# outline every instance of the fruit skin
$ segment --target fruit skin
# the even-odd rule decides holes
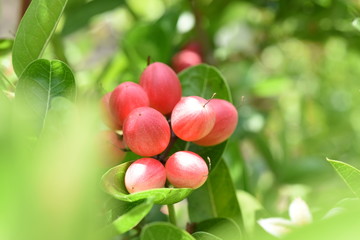
[[[171,122],[172,128],[176,136],[183,140],[188,141],[195,141],[200,139],[206,136],[212,129],[215,123],[215,113],[211,106],[207,103],[208,101],[203,98],[196,96],[192,96],[188,97],[183,97],[174,108],[171,117]]]
[[[139,107],[149,106],[149,100],[147,95],[143,88],[138,84],[131,82],[124,82],[117,86],[113,91],[111,95],[109,103],[111,111],[119,126],[122,126],[125,119],[130,113],[133,110]]]
[[[197,154],[189,151],[179,151],[170,156],[165,165],[166,173],[168,181],[174,186],[180,188],[191,188],[195,189],[199,187],[204,184],[207,179],[208,175],[208,169],[207,165],[203,159]]]
[[[196,65],[203,63],[202,62],[201,56],[197,53],[193,51],[187,50],[183,50],[179,52],[172,58],[172,65],[175,71],[178,72],[179,72],[189,67]]]
[[[156,62],[151,64],[145,69],[141,75],[140,80],[140,84],[149,96],[150,106],[154,108],[160,112],[165,115],[171,113],[171,112],[176,104],[181,99],[182,91],[180,82],[176,74],[170,67],[165,64],[158,62]]]
[[[229,102],[225,100],[219,99],[212,99],[208,104],[213,108],[216,114],[216,119],[215,124],[213,128],[210,133],[203,138],[199,140],[194,142],[195,143],[202,146],[209,146],[216,145],[224,141],[230,137],[234,131],[237,125],[238,121],[238,113],[235,107]]]
[[[128,147],[135,153],[142,156],[153,156],[159,154],[165,150],[169,143],[170,139],[170,127],[167,121],[163,115],[158,111],[152,108],[148,107],[139,107],[141,108],[134,109],[125,120],[123,127],[124,139]]]
[[[132,163],[127,170],[125,174],[125,186],[129,193],[133,193],[147,190],[156,188],[160,188],[164,187],[166,180],[166,172],[164,166],[158,160],[151,158],[141,158]]]

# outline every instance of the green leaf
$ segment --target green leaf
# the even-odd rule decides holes
[[[240,208],[238,202],[234,186],[228,169],[224,161],[222,159],[217,166],[210,174],[207,180],[203,186],[195,190],[188,198],[188,207],[190,220],[193,222],[200,222],[206,219],[224,217],[232,219],[240,225],[242,221]]]
[[[244,227],[247,233],[251,233],[254,231],[256,223],[256,213],[263,208],[259,201],[256,198],[250,194],[244,191],[237,191],[237,195],[240,205],[242,212],[243,221]]]
[[[74,76],[68,66],[62,62],[57,60],[51,61],[43,59],[39,59],[31,63],[25,70],[20,78],[15,92],[17,105],[18,104],[23,107],[22,110],[26,110],[27,117],[37,125],[36,128],[41,130],[45,123],[51,104],[52,99],[56,97],[64,97],[70,100],[74,100],[76,95],[76,89]]]
[[[207,99],[211,97],[215,92],[216,94],[215,98],[223,99],[231,102],[231,95],[227,83],[221,73],[214,67],[204,64],[191,67],[183,71],[179,74],[179,78],[182,86],[183,96],[200,96]],[[211,163],[211,167],[215,168],[221,157],[225,149],[227,141],[226,141],[217,145],[208,147],[199,146],[193,143],[186,145],[185,150],[193,151],[197,153],[206,160],[209,156]]]
[[[153,206],[153,202],[151,199],[147,199],[147,200],[140,204],[132,208],[127,212],[116,219],[112,224],[116,229],[119,234],[125,233],[126,232],[130,230],[134,227],[149,213]]]
[[[93,0],[95,1],[86,2],[82,4],[74,4],[75,6],[71,8],[67,9],[66,18],[62,32],[63,35],[68,35],[75,31],[80,29],[88,24],[92,17],[107,11],[113,10],[117,7],[121,6],[124,2],[121,0]]]
[[[193,234],[191,235],[197,240],[222,240],[222,239],[212,234],[206,232],[198,231],[200,232],[196,232]]]
[[[172,204],[180,201],[187,197],[192,191],[192,189],[184,188],[163,188],[153,189],[145,191],[129,194],[126,189],[124,182],[125,172],[132,162],[127,162],[112,168],[102,176],[102,183],[105,191],[112,196],[117,199],[128,202],[132,202],[144,199],[151,198],[155,204],[164,204],[162,205]]]
[[[176,240],[196,240],[190,234],[183,230],[171,224],[158,222],[159,223],[153,223],[146,226],[142,231],[140,240]]]
[[[214,219],[209,219],[199,223],[196,226],[196,231],[205,232],[217,237],[216,239],[229,240],[234,240],[234,239],[238,240],[242,239],[242,236],[241,231],[239,227],[232,219],[224,218],[212,218]]]
[[[179,78],[182,86],[182,91],[183,96],[200,96],[208,100],[215,92],[216,94],[215,98],[224,99],[228,101],[232,101],[229,88],[227,83],[221,73],[214,67],[204,64],[191,67],[183,71],[179,74]]]
[[[20,76],[29,63],[39,58],[40,58],[52,36],[53,32],[54,32],[62,14],[67,3],[67,0],[56,0],[51,1],[47,0],[33,0],[28,8],[19,25],[13,47],[12,60],[14,69],[17,75]]]
[[[360,170],[346,163],[339,161],[327,159],[327,160],[335,169],[340,176],[348,186],[355,195],[360,198]]]

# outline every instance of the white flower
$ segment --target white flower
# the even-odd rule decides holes
[[[295,198],[292,202],[289,207],[289,212],[290,220],[282,218],[272,218],[262,219],[258,220],[258,224],[267,232],[274,236],[278,237],[282,237],[288,233],[294,228],[312,223],[312,215],[305,201],[300,198]]]

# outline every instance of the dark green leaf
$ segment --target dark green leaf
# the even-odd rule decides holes
[[[26,67],[33,61],[41,57],[53,33],[54,32],[62,14],[67,3],[67,0],[58,0],[54,1],[44,0],[33,0],[28,8],[19,25],[13,47],[13,66],[17,76],[20,76]]]
[[[232,219],[224,218],[215,218],[213,219],[209,219],[199,223],[196,226],[196,231],[206,232],[211,234],[223,240],[238,240],[242,239],[242,236],[241,231],[239,227]]]
[[[190,234],[183,230],[171,224],[167,223],[163,223],[157,222],[159,223],[153,223],[146,226],[142,231],[141,236],[141,240],[192,240],[196,240]]]
[[[26,115],[36,124],[38,129],[40,129],[44,126],[47,115],[50,108],[52,99],[56,97],[64,97],[74,101],[76,94],[76,89],[74,77],[71,70],[63,62],[56,60],[52,61],[40,59],[31,63],[20,77],[16,90],[16,102],[26,110]]]
[[[231,102],[231,97],[228,85],[221,73],[214,67],[204,64],[200,65],[194,66],[183,71],[179,75],[182,87],[183,92],[183,96],[200,96],[208,100],[215,92],[216,94],[215,98],[224,99]]]
[[[132,208],[127,212],[116,219],[112,224],[116,229],[119,234],[125,233],[126,232],[130,230],[138,224],[150,211],[153,205],[153,203],[151,199],[147,199],[146,201]]]
[[[198,231],[200,232],[196,232],[193,234],[191,235],[197,240],[222,240],[222,239],[212,234],[206,232]]]
[[[101,13],[115,9],[123,4],[123,0],[94,0],[84,4],[78,3],[73,7],[68,9],[66,13],[66,20],[63,29],[62,34],[66,35],[71,33],[87,25],[92,17]]]
[[[218,164],[213,170],[210,174],[207,180],[203,186],[196,190],[189,196],[188,201],[189,214],[191,222],[199,222],[211,218],[215,218],[224,217],[232,219],[241,226],[241,213],[237,198],[232,180],[225,162],[222,159]]]
[[[132,202],[148,198],[151,198],[155,204],[172,204],[180,201],[187,197],[192,191],[192,189],[182,188],[163,188],[155,189],[129,194],[126,189],[124,182],[124,177],[127,169],[132,162],[126,162],[110,169],[108,172],[106,172],[102,178],[102,183],[105,191],[111,195],[115,198],[123,201]]]
[[[351,190],[356,196],[360,198],[360,171],[356,168],[346,163],[339,161],[327,159],[335,169],[340,176],[345,182]]]

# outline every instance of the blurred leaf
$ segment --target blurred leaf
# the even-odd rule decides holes
[[[244,226],[245,229],[247,233],[252,233],[255,227],[256,223],[256,213],[257,211],[262,209],[263,208],[259,201],[253,196],[250,194],[244,191],[237,191],[237,196],[239,200],[240,206],[242,210],[242,215]]]
[[[18,77],[19,77],[27,66],[33,61],[41,57],[53,33],[54,32],[62,14],[67,3],[67,0],[47,1],[49,0],[33,0],[28,8],[19,25],[15,39],[13,48],[12,59],[14,69]]]
[[[168,204],[172,204],[180,201],[187,197],[192,191],[192,189],[182,188],[161,188],[144,191],[129,194],[126,189],[124,182],[125,174],[127,169],[132,162],[126,162],[110,169],[110,170],[103,175],[102,179],[102,183],[104,188],[106,192],[115,198],[123,201],[132,202],[148,198],[151,198],[155,204],[161,204],[165,205]]]
[[[9,52],[11,49],[13,45],[13,40],[11,39],[0,39],[0,56],[5,54]]]
[[[151,199],[147,199],[147,200],[132,208],[127,212],[116,219],[112,224],[116,229],[119,234],[125,233],[126,232],[130,230],[134,227],[149,213],[153,206],[153,203]]]
[[[203,186],[195,190],[188,198],[188,207],[190,220],[193,222],[199,222],[211,218],[225,217],[234,220],[237,224],[242,225],[241,213],[233,183],[229,172],[225,163],[222,159],[209,175],[207,180]]]
[[[141,240],[172,240],[195,240],[190,234],[183,230],[171,224],[167,223],[153,223],[144,227],[141,233]]]
[[[123,5],[124,1],[122,0],[94,0],[81,5],[77,3],[76,7],[71,8],[70,7],[66,13],[66,20],[62,32],[63,35],[67,35],[72,33],[84,27],[89,23],[90,19],[96,15],[112,10],[119,6]]]
[[[327,160],[335,169],[340,176],[345,182],[354,194],[358,197],[360,197],[360,171],[356,168],[346,163],[339,161],[327,159]]]
[[[200,232],[196,232],[193,234],[191,235],[197,240],[222,240],[222,239],[212,234],[206,232],[198,231]]]
[[[226,240],[234,240],[234,239],[238,240],[242,239],[242,236],[241,231],[239,227],[232,219],[224,218],[212,218],[214,219],[209,219],[199,223],[196,226],[196,231],[200,231],[204,232],[209,233],[217,237],[216,239],[221,238],[219,239]],[[215,238],[211,238],[209,239],[213,239]]]
[[[253,91],[255,95],[262,97],[269,97],[276,96],[280,94],[286,90],[289,86],[289,80],[286,78],[274,78],[270,79],[267,79],[260,82],[254,86]]]
[[[51,61],[43,59],[39,59],[31,63],[25,70],[21,76],[18,83],[15,94],[17,103],[24,107],[27,111],[25,115],[29,114],[28,116],[37,126],[36,128],[40,129],[44,126],[51,104],[52,99],[59,96],[65,97],[71,100],[75,100],[76,92],[75,80],[72,71],[63,62],[56,60]]]
[[[186,69],[179,74],[179,78],[181,82],[182,88],[183,96],[200,96],[208,100],[215,92],[216,94],[215,98],[224,99],[231,102],[231,95],[227,84],[224,78],[218,70],[214,67],[204,64],[202,64]],[[215,168],[221,157],[225,149],[227,141],[222,143],[214,146],[207,147],[199,146],[195,144],[191,143],[188,145],[186,150],[192,151],[197,153],[206,160],[208,156],[211,161],[211,167]]]
[[[352,24],[355,29],[359,31],[360,31],[360,18],[357,18],[353,20]]]

